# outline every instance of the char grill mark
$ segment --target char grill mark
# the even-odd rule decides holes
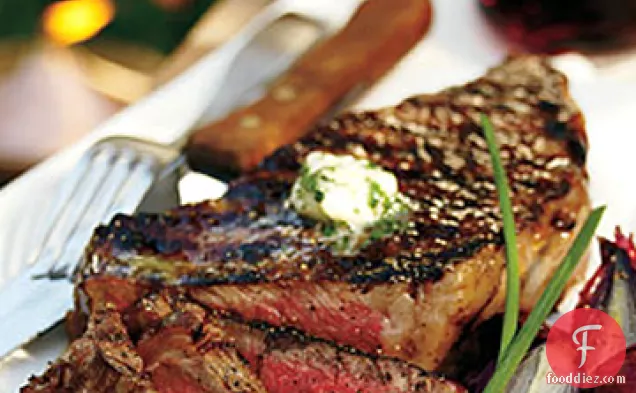
[[[191,296],[206,307],[279,326],[292,326],[315,336],[366,351],[398,357],[428,369],[436,369],[465,326],[483,321],[504,310],[502,226],[489,156],[479,123],[480,112],[488,114],[494,124],[511,186],[521,261],[522,284],[521,311],[531,310],[589,211],[584,162],[587,143],[582,115],[569,96],[566,78],[537,56],[511,58],[476,81],[432,95],[415,96],[392,108],[339,116],[330,123],[316,128],[305,138],[274,153],[259,168],[235,181],[221,200],[186,206],[158,215],[119,216],[96,232],[80,272],[80,280],[117,277],[150,286],[186,285]],[[373,242],[352,256],[334,256],[323,240],[315,222],[298,216],[284,204],[305,156],[315,150],[349,154],[370,160],[397,175],[400,191],[417,203],[404,230]],[[80,293],[87,291],[91,285],[80,286]]]
[[[296,331],[257,324],[246,324],[208,311],[190,300],[183,291],[173,288],[147,293],[132,304],[115,306],[106,299],[92,302],[91,321],[82,337],[72,343],[63,358],[54,363],[43,376],[32,378],[22,392],[62,393],[88,391],[92,392],[149,393],[200,392],[213,393],[309,393],[319,391],[374,393],[465,393],[465,389],[439,376],[427,373],[416,367],[394,359],[368,356],[354,350],[337,347],[323,341],[312,339]]]
[[[392,109],[344,115],[317,129],[301,141],[281,149],[263,162],[260,169],[235,181],[224,200],[185,207],[160,215],[118,216],[109,226],[98,229],[90,251],[100,262],[86,270],[85,274],[112,271],[129,274],[130,255],[150,255],[185,263],[166,272],[156,272],[159,280],[196,283],[244,283],[294,278],[298,279],[348,281],[354,283],[439,279],[448,265],[472,256],[487,244],[501,245],[501,223],[487,149],[479,123],[479,112],[488,114],[495,125],[512,190],[519,231],[538,220],[544,205],[567,194],[572,183],[585,176],[583,165],[587,143],[581,114],[565,92],[567,85],[564,76],[534,57],[511,60],[492,70],[484,77],[461,88],[452,88],[435,95],[413,97]],[[335,257],[323,246],[312,222],[301,218],[284,206],[291,185],[306,154],[315,149],[364,157],[397,174],[402,192],[420,203],[421,209],[415,211],[406,231],[370,245],[354,257]],[[131,271],[151,275],[148,271],[137,267]]]

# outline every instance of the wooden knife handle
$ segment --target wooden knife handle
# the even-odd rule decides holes
[[[252,169],[266,156],[285,144],[291,143],[303,136],[312,126],[354,88],[361,85],[370,85],[389,70],[428,31],[431,20],[431,9],[429,0],[368,0],[362,4],[344,28],[303,55],[287,72],[274,82],[269,90],[261,99],[246,107],[236,110],[221,120],[204,127],[193,135],[186,146],[185,153],[192,168],[204,172],[211,168],[235,173]]]

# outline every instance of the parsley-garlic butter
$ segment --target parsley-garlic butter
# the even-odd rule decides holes
[[[344,239],[350,239],[346,243],[359,243],[360,237],[380,236],[389,230],[393,231],[408,207],[407,198],[399,193],[397,180],[394,174],[366,160],[356,158],[350,155],[336,155],[324,152],[314,151],[307,156],[298,178],[292,187],[289,203],[300,214],[325,223],[330,232],[345,231]],[[343,244],[348,248],[354,244]],[[382,228],[376,228],[380,223]],[[343,238],[341,232],[339,238]]]

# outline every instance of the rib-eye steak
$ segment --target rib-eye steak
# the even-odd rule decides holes
[[[179,208],[160,215],[119,216],[96,230],[79,275],[85,280],[80,293],[93,277],[127,277],[137,290],[144,285],[185,285],[191,298],[211,309],[224,311],[248,321],[261,321],[277,326],[291,326],[314,336],[364,351],[401,358],[427,369],[435,369],[464,328],[503,310],[504,257],[500,215],[489,156],[480,125],[480,112],[488,115],[494,124],[512,191],[522,269],[522,311],[531,309],[589,210],[585,164],[587,145],[582,114],[568,94],[566,77],[550,67],[542,57],[512,57],[476,81],[435,94],[413,97],[392,108],[339,116],[330,123],[316,128],[300,141],[280,149],[254,170],[232,183],[226,196],[219,200]],[[317,151],[362,158],[397,177],[400,192],[414,204],[406,224],[395,232],[366,243],[358,251],[344,255],[334,252],[317,222],[300,215],[287,201],[307,154]]]
[[[83,337],[73,342],[65,355],[50,367],[42,377],[33,377],[22,393],[87,392],[227,393],[437,393],[465,393],[463,388],[438,376],[428,374],[417,367],[398,360],[363,355],[355,351],[338,348],[328,343],[308,338],[298,332],[258,325],[249,325],[220,317],[189,301],[177,288],[148,294],[121,311],[114,304],[95,306],[87,331]]]

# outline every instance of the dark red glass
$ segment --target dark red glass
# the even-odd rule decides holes
[[[500,30],[513,45],[532,52],[555,53],[571,50],[589,51],[610,50],[636,44],[636,0],[480,0],[481,6],[495,27]]]

